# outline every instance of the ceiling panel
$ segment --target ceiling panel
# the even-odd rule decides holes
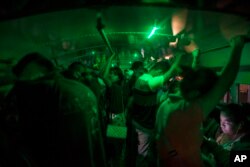
[[[146,57],[164,55],[168,48],[169,38],[172,34],[171,20],[174,13],[186,6],[188,10],[187,25],[191,26],[193,35],[192,39],[197,43],[202,52],[202,63],[207,66],[216,67],[224,65],[228,58],[229,49],[224,47],[228,44],[228,39],[234,34],[245,32],[245,28],[249,30],[249,18],[244,10],[238,16],[232,12],[240,13],[236,9],[231,7],[226,8],[226,4],[220,8],[216,8],[212,6],[205,7],[205,6],[198,7],[194,4],[190,6],[177,3],[164,3],[161,5],[152,3],[134,4],[130,6],[127,4],[120,5],[116,3],[113,5],[106,5],[102,3],[95,5],[89,1],[72,1],[72,4],[67,6],[65,1],[61,1],[57,7],[55,2],[43,1],[43,5],[38,6],[41,1],[37,1],[37,5],[32,5],[29,0],[23,1],[20,0],[18,9],[1,10],[0,35],[0,62],[13,61],[9,64],[14,64],[23,56],[27,53],[33,51],[37,51],[42,53],[52,59],[57,59],[61,62],[71,62],[90,55],[95,52],[94,56],[108,56],[109,52],[105,43],[96,29],[97,23],[97,16],[101,14],[102,21],[105,26],[104,31],[113,49],[121,55],[120,59],[124,67],[129,67],[130,63],[138,58],[132,55],[136,52],[140,54],[141,49],[144,49]],[[244,51],[242,65],[250,65],[248,61],[249,45]],[[154,26],[161,27],[152,38],[148,39],[147,37]],[[218,5],[220,1],[211,1]],[[209,1],[203,1],[205,5]],[[18,1],[12,0],[13,4]],[[232,11],[227,13],[224,11]],[[45,5],[50,4],[50,7]],[[113,1],[106,1],[110,3]]]

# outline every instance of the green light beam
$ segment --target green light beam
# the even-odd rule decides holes
[[[147,38],[148,38],[148,39],[152,37],[155,32],[158,28],[157,27],[153,27],[152,31],[151,32]]]

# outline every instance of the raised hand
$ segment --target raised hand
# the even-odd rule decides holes
[[[238,35],[236,36],[231,38],[230,41],[230,45],[233,47],[239,46],[243,46],[245,42],[246,38],[246,36],[244,35]]]

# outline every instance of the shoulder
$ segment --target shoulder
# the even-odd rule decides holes
[[[141,75],[138,79],[139,80],[148,80],[153,78],[153,76],[149,74],[145,74]]]
[[[72,80],[63,78],[57,78],[55,82],[55,88],[58,93],[60,103],[65,110],[77,111],[86,110],[91,110],[92,107],[93,109],[97,107],[97,102],[96,97],[90,88],[89,88],[83,84],[77,81]]]
[[[184,103],[183,102],[183,100],[179,100],[174,102],[174,104],[172,100],[170,100],[172,99],[168,97],[166,100],[161,103],[158,109],[158,113],[165,114],[163,113],[167,113],[168,115],[173,112],[177,110],[179,107],[180,109],[180,104]]]
[[[244,150],[248,150],[249,152],[250,148],[250,133],[249,133],[245,135],[239,140],[240,141],[235,142],[233,146],[233,150],[239,150],[237,151]]]
[[[64,78],[59,78],[56,80],[56,84],[60,87],[62,92],[68,93],[76,96],[86,97],[86,96],[90,98],[95,98],[95,96],[93,92],[92,92],[90,88],[89,88],[85,85],[82,83],[81,82],[68,79]]]

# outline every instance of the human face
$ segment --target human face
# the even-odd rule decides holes
[[[230,136],[232,136],[236,134],[237,134],[237,133],[239,126],[235,123],[227,116],[225,114],[221,113],[220,116],[220,125],[221,129],[223,132],[224,133]]]
[[[112,71],[110,71],[109,76],[111,82],[113,83],[119,81],[119,79],[118,75],[117,75]]]

